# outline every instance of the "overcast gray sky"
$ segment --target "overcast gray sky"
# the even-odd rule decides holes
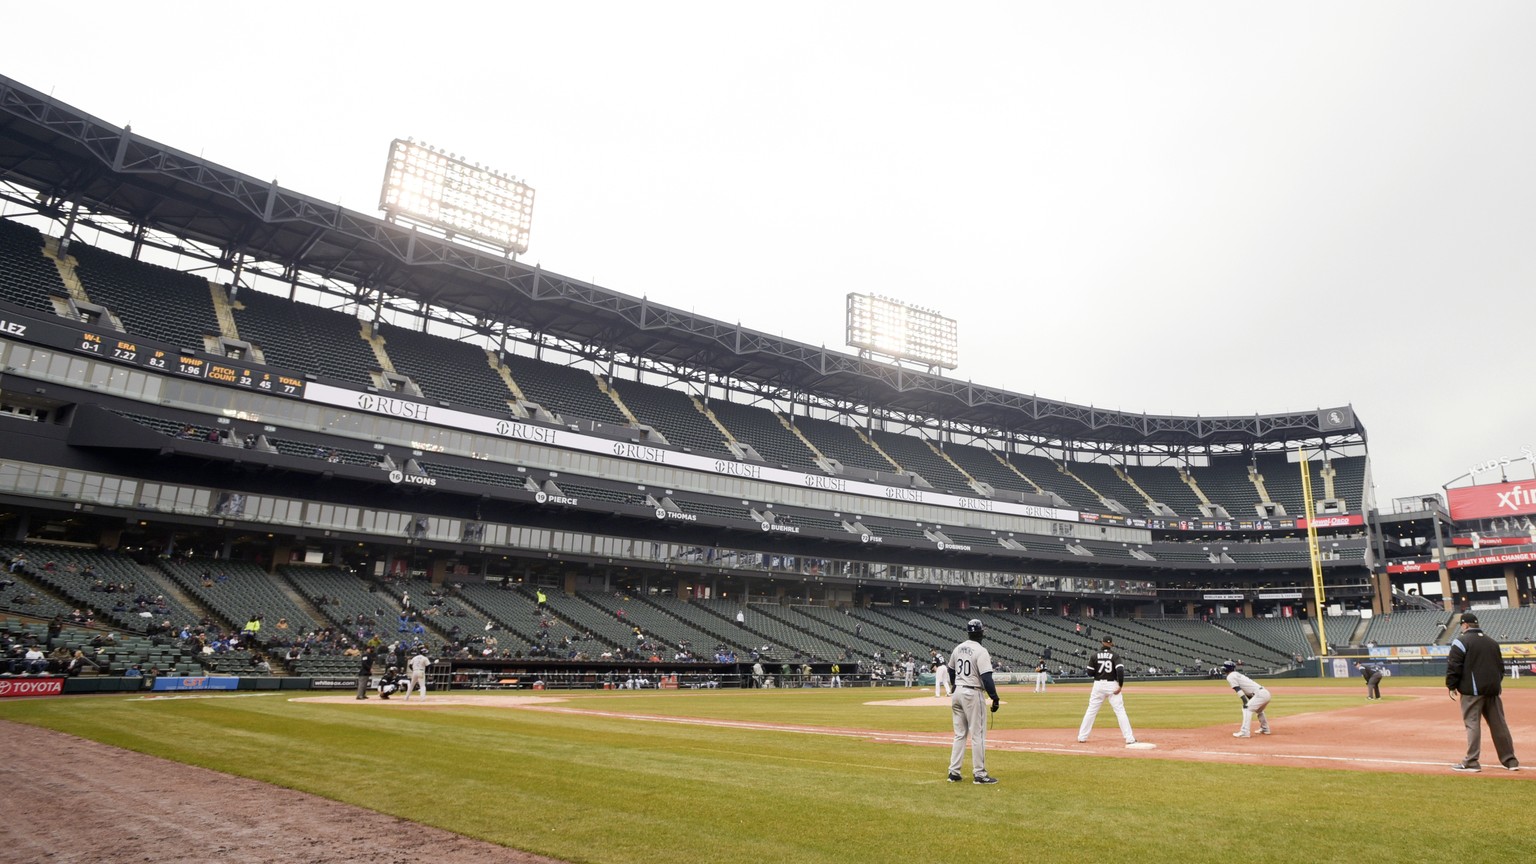
[[[295,190],[374,213],[389,140],[408,135],[525,179],[538,190],[528,262],[608,288],[841,350],[847,291],[875,292],[934,309],[959,321],[960,378],[1066,401],[1153,413],[1220,415],[1281,412],[1352,403],[1369,432],[1379,502],[1438,488],[1476,463],[1536,444],[1530,353],[1536,225],[1536,4],[1391,2],[731,3],[166,3],[8,4],[0,71],[113,124]]]

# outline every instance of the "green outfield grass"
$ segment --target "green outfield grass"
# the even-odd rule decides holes
[[[993,788],[944,782],[947,750],[836,737],[468,706],[399,710],[393,705],[300,703],[287,693],[232,698],[144,699],[113,697],[32,700],[0,704],[0,718],[41,725],[126,748],[274,783],[572,862],[838,862],[1168,861],[1243,864],[1298,861],[1411,862],[1452,859],[1521,860],[1536,851],[1525,783],[1482,782],[1457,775],[1431,776],[1000,752],[989,754],[990,769],[1004,781]],[[582,708],[651,714],[944,733],[950,719],[940,699],[932,709],[870,706],[870,699],[917,698],[925,690],[862,689],[777,691],[552,692]],[[1235,722],[1238,700],[1213,680],[1208,694],[1174,694],[1168,684],[1131,684],[1126,697],[1138,729],[1194,727]],[[1088,688],[1064,684],[1043,695],[1005,687],[999,728],[1076,728]],[[1338,681],[1339,694],[1284,694],[1286,683],[1313,688],[1324,681],[1276,682],[1275,716],[1359,704],[1354,682]]]

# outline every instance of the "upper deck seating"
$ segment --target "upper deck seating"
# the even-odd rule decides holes
[[[1144,497],[1134,488],[1117,475],[1113,466],[1101,463],[1071,462],[1067,466],[1072,473],[1090,486],[1101,495],[1117,501],[1133,514],[1145,515],[1151,512]]]
[[[1100,512],[1105,510],[1103,503],[1078,480],[1059,471],[1055,462],[1043,456],[1010,453],[1007,457],[1011,463],[1042,488],[1056,493],[1071,506],[1081,510]]]
[[[1201,514],[1201,502],[1198,496],[1183,480],[1177,467],[1135,465],[1124,468],[1129,477],[1156,502],[1164,504],[1180,516],[1186,518],[1199,518]]]
[[[963,445],[948,442],[945,446],[945,453],[972,477],[989,484],[995,489],[1006,490],[1038,495],[1038,490],[1026,479],[998,460],[992,451],[976,445]]]
[[[568,423],[580,418],[624,428],[631,427],[630,422],[619,410],[610,396],[600,390],[592,373],[572,366],[564,366],[520,355],[506,354],[504,362],[525,397],[551,412],[558,414]]]
[[[872,433],[872,440],[904,469],[919,474],[936,489],[960,495],[975,495],[969,479],[942,456],[935,452],[926,441],[910,435],[891,433]]]
[[[114,311],[129,334],[151,338],[181,348],[204,349],[204,336],[220,334],[220,330],[207,281],[191,274],[128,258],[77,242],[69,246],[69,254],[77,260],[76,274],[91,301]]]
[[[640,422],[658,430],[673,445],[704,453],[723,454],[730,452],[720,431],[695,405],[685,392],[629,380],[615,380],[610,382],[610,386]]]
[[[792,420],[798,429],[823,455],[837,460],[843,464],[881,473],[894,474],[898,469],[865,442],[855,430],[850,427],[830,421],[796,415]]]
[[[259,347],[268,365],[337,379],[359,385],[370,386],[374,383],[371,373],[379,369],[378,360],[362,336],[361,322],[353,315],[268,295],[252,290],[243,290],[237,296],[234,315],[241,338]]]
[[[1282,505],[1290,517],[1303,517],[1306,512],[1303,503],[1302,484],[1299,463],[1288,461],[1288,454],[1260,454],[1255,457],[1255,462],[1264,480],[1264,486],[1271,500]],[[1320,473],[1324,463],[1318,458],[1309,463],[1313,502],[1325,498],[1325,485]]]
[[[65,295],[67,291],[54,263],[43,254],[44,238],[42,232],[32,227],[7,219],[0,219],[0,298],[27,308],[49,312],[54,312],[50,297],[54,295]]]
[[[721,399],[709,401],[708,407],[722,425],[729,429],[737,441],[751,446],[770,464],[790,469],[803,469],[820,472],[814,455],[800,438],[784,426],[775,412],[761,407],[738,404]]]
[[[508,415],[513,395],[498,374],[489,366],[486,351],[472,344],[416,331],[381,322],[379,332],[385,342],[385,349],[397,373],[411,377],[427,398],[470,407],[504,417]]]
[[[1189,473],[1213,504],[1221,506],[1235,519],[1251,518],[1258,515],[1257,505],[1261,504],[1258,492],[1249,476],[1250,458],[1243,455],[1214,458],[1208,466],[1190,466]],[[1192,514],[1185,514],[1180,510],[1181,515],[1198,515],[1198,511]]]

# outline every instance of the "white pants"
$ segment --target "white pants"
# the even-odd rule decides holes
[[[1261,687],[1255,695],[1250,697],[1243,711],[1243,719],[1240,733],[1251,734],[1251,724],[1252,720],[1256,715],[1260,723],[1261,732],[1268,732],[1270,728],[1264,710],[1271,700],[1271,693],[1266,689]]]
[[[405,694],[404,699],[408,701],[410,697],[412,690],[419,689],[420,698],[425,700],[426,696],[425,672],[412,672],[405,688]]]
[[[962,766],[967,736],[971,742],[973,776],[982,776],[986,774],[985,756],[986,748],[985,742],[989,704],[984,690],[972,687],[957,687],[952,694],[952,716],[954,736],[949,770],[950,774],[959,774]]]
[[[1036,673],[1034,692],[1046,692],[1046,688],[1049,681],[1049,672]]]
[[[1113,681],[1095,681],[1092,687],[1089,703],[1079,730],[1078,737],[1079,742],[1087,740],[1092,729],[1097,715],[1104,701],[1108,700],[1116,715],[1123,738],[1127,744],[1135,742],[1135,737],[1124,707],[1123,698],[1118,692],[1120,685]]]
[[[950,683],[947,666],[939,666],[935,673],[935,698],[945,695],[952,695],[953,689]]]

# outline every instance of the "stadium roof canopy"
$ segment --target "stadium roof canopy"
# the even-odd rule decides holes
[[[237,254],[430,305],[476,321],[494,322],[675,367],[709,370],[770,392],[801,394],[1046,439],[1131,446],[1236,447],[1303,440],[1365,441],[1365,431],[1348,408],[1238,417],[1156,416],[1059,402],[864,359],[656,304],[299,194],[159,144],[102,121],[0,75],[0,180],[40,193],[31,205],[61,220],[73,205],[224,250],[231,260]]]

